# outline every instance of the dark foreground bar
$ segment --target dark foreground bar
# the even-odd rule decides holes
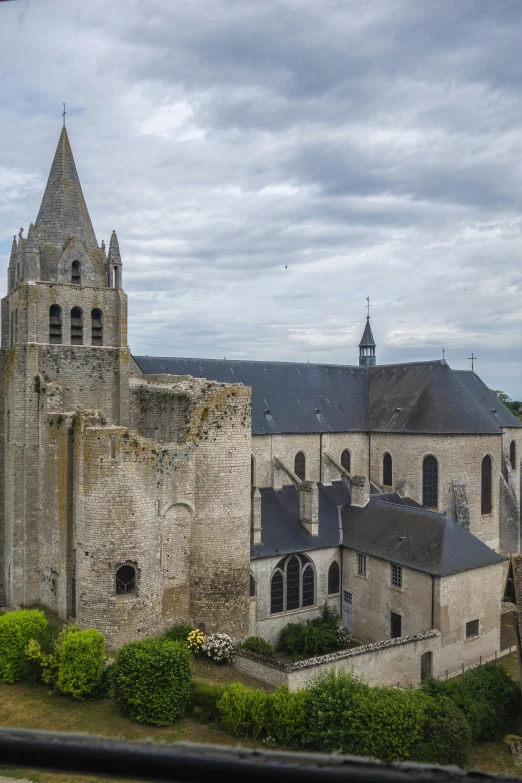
[[[81,774],[92,774],[153,781],[178,781],[182,783],[233,783],[240,780],[249,783],[310,783],[314,781],[345,780],[351,783],[412,783],[417,780],[426,783],[447,783],[451,781],[484,783],[497,780],[496,776],[478,772],[465,772],[455,767],[434,767],[412,764],[387,765],[355,757],[314,754],[273,752],[185,743],[164,745],[123,742],[81,734],[53,733],[28,730],[0,729],[0,767],[20,767]],[[502,780],[520,783],[520,778],[502,775]]]

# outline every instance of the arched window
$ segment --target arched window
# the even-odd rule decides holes
[[[333,561],[329,567],[328,576],[328,595],[332,595],[336,594],[340,592],[340,570],[339,565],[337,561]]]
[[[254,576],[250,573],[250,598],[255,597],[256,593],[256,589]]]
[[[295,456],[294,461],[294,472],[300,480],[305,480],[306,476],[306,458],[305,454],[300,450]]]
[[[257,486],[256,475],[256,464],[254,455],[251,455],[251,484],[252,488]]]
[[[102,312],[99,308],[94,308],[91,312],[92,345],[100,346],[103,345],[103,335]]]
[[[344,449],[341,455],[341,465],[349,474],[351,471],[351,455],[349,449]]]
[[[425,457],[423,464],[423,505],[428,508],[438,508],[438,463],[435,457],[431,455]]]
[[[285,611],[290,611],[315,605],[315,571],[312,563],[306,555],[292,555],[282,559],[277,565],[271,580],[271,614],[276,614]]]
[[[49,342],[52,344],[62,344],[62,312],[60,306],[55,304],[50,307],[49,314]]]
[[[80,307],[74,307],[71,311],[71,345],[83,345],[83,315]]]
[[[81,285],[81,269],[79,261],[75,260],[72,262],[71,279],[71,283],[74,285]]]
[[[135,568],[131,565],[121,565],[116,572],[116,594],[127,594],[135,591],[136,583],[136,573]]]
[[[487,454],[482,460],[481,473],[481,514],[491,514],[492,510],[492,458]]]
[[[514,440],[512,440],[510,444],[510,461],[511,467],[514,471],[516,468],[516,444]]]
[[[393,471],[392,458],[389,453],[385,453],[383,457],[383,486],[393,486]]]

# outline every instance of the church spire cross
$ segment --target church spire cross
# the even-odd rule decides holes
[[[370,305],[370,297],[368,297],[366,298],[367,302],[367,306],[366,304],[367,310],[367,317],[369,320],[370,316],[370,307],[373,305]]]
[[[474,370],[474,361],[479,357],[474,356],[473,351],[470,357],[467,359],[471,361],[471,367],[472,373]]]
[[[63,119],[63,126],[65,129],[65,122],[66,110],[65,103],[63,103],[63,111],[62,115]]]

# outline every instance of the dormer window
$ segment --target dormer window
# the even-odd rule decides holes
[[[76,285],[81,285],[81,269],[79,260],[74,260],[72,263],[71,284]]]

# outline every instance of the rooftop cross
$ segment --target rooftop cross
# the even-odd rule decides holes
[[[474,370],[474,361],[479,357],[474,356],[473,351],[470,357],[467,358],[471,361],[471,368],[473,372]]]
[[[63,126],[65,129],[65,120],[66,112],[65,103],[63,103],[63,111],[62,115],[63,119]]]
[[[370,305],[370,299],[371,298],[367,297],[367,306],[366,304],[367,310],[367,316],[368,320],[370,316],[370,307],[373,305]]]
[[[442,350],[443,360],[445,360],[445,349],[443,346]]]

